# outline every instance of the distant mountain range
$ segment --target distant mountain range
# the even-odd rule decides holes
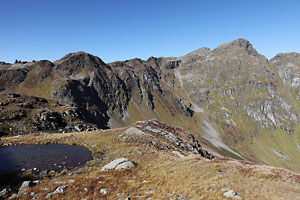
[[[300,125],[299,121],[300,105],[300,53],[285,53],[278,54],[270,60],[258,53],[246,39],[238,39],[231,42],[221,45],[215,49],[202,48],[180,57],[156,58],[151,56],[148,60],[134,59],[109,63],[104,63],[100,58],[84,52],[71,53],[54,62],[44,60],[26,63],[18,62],[11,64],[0,62],[0,134],[5,135],[24,134],[41,131],[46,132],[63,132],[92,130],[122,127],[131,125],[140,120],[157,119],[171,125],[179,126],[190,132],[213,154],[254,161],[266,164],[283,167],[300,172]]]

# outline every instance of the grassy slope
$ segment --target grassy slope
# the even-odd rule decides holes
[[[44,195],[62,184],[55,184],[54,181],[66,181],[70,179],[74,179],[75,183],[66,183],[68,187],[65,193],[54,195],[53,199],[71,198],[72,199],[117,199],[117,194],[122,193],[124,198],[129,196],[133,199],[145,199],[150,196],[153,199],[174,199],[178,196],[185,196],[186,199],[224,199],[221,189],[227,187],[236,191],[244,199],[299,199],[300,195],[299,186],[300,180],[300,176],[285,170],[249,163],[225,159],[217,159],[210,161],[197,157],[178,158],[167,152],[155,150],[147,146],[120,141],[118,136],[125,130],[125,128],[112,130],[94,132],[74,133],[36,136],[23,136],[19,138],[3,138],[3,142],[7,142],[27,144],[46,143],[75,144],[81,145],[89,148],[93,153],[95,159],[91,161],[82,169],[75,169],[75,171],[83,171],[79,174],[67,175],[59,175],[51,179],[45,178],[36,186],[29,190],[39,194],[38,199],[44,199]],[[126,157],[137,163],[137,166],[128,170],[102,172],[100,170],[103,165],[118,157]],[[99,188],[108,188],[109,194],[105,195],[99,193]],[[47,191],[41,191],[46,186],[51,188]],[[30,195],[26,195],[18,199],[27,199]],[[225,173],[217,172],[224,169]],[[88,188],[86,192],[84,188]]]

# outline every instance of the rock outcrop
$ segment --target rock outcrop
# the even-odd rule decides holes
[[[0,135],[7,135],[26,134],[36,132],[47,132],[51,133],[56,132],[65,132],[84,131],[88,131],[97,130],[97,126],[82,120],[81,114],[76,107],[69,107],[63,106],[53,101],[42,98],[35,97],[33,96],[21,95],[13,93],[7,93],[5,94],[0,94]]]
[[[211,160],[214,156],[205,149],[201,147],[200,143],[192,134],[188,134],[187,132],[180,128],[168,125],[162,122],[155,120],[148,120],[146,121],[140,121],[136,122],[133,126],[125,131],[126,136],[123,136],[128,140],[133,141],[138,143],[147,144],[156,148],[159,150],[164,150],[168,152],[171,152],[176,155],[180,157],[191,155],[198,155],[206,158]]]

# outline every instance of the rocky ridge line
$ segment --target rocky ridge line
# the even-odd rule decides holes
[[[168,125],[164,123],[157,120],[147,120],[145,121],[139,121],[135,123],[132,127],[128,128],[125,132],[129,138],[129,140],[134,141],[138,143],[145,143],[156,148],[160,150],[165,150],[172,153],[176,155],[181,155],[182,157],[190,155],[199,155],[210,160],[215,157],[205,149],[201,147],[199,142],[193,135],[186,132],[183,129]]]

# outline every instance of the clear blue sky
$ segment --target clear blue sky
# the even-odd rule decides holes
[[[238,38],[244,38],[249,40],[259,52],[269,58],[280,52],[300,51],[300,1],[279,0],[97,0],[46,0],[0,0],[0,61],[13,62],[17,59],[30,61],[34,60],[47,59],[53,61],[58,59],[70,52],[85,51],[98,56],[106,62],[111,62],[117,60],[124,60],[136,57],[145,59],[151,56],[180,56],[204,46],[211,48]]]

